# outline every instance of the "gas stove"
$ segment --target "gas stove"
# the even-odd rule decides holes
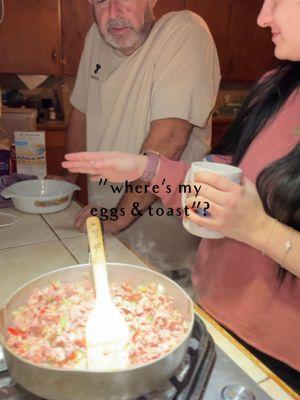
[[[178,371],[176,375],[167,382],[158,390],[140,397],[135,400],[226,400],[230,399],[239,400],[272,400],[263,390],[222,351],[219,347],[214,344],[203,323],[196,313],[195,315],[195,323],[187,354],[184,361]],[[40,400],[42,399],[28,392],[15,382],[10,376],[1,358],[1,350],[0,353],[0,400]]]

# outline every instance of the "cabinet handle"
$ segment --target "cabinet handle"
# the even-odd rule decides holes
[[[52,53],[51,57],[53,61],[56,61],[58,57],[57,51],[55,50],[53,50]]]

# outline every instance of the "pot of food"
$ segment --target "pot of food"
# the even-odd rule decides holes
[[[170,279],[156,272],[138,266],[116,263],[108,263],[108,274],[113,299],[124,315],[130,327],[131,337],[128,346],[131,364],[121,370],[93,371],[87,369],[85,359],[84,328],[88,313],[93,307],[93,289],[89,264],[79,265],[60,269],[41,276],[21,287],[10,297],[0,312],[0,336],[4,349],[5,359],[12,377],[27,390],[45,399],[56,400],[122,400],[133,399],[158,388],[173,375],[182,362],[186,354],[194,322],[193,303],[183,289]]]

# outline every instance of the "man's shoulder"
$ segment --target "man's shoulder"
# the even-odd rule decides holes
[[[189,10],[178,11],[170,12],[161,17],[161,18],[155,25],[156,29],[170,30],[169,29],[176,31],[180,30],[184,27],[193,31],[200,31],[209,33],[209,29],[204,19],[199,15]]]

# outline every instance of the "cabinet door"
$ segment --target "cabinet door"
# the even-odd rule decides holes
[[[222,78],[230,80],[255,80],[274,65],[273,47],[269,30],[258,27],[256,20],[263,2],[259,0],[185,0],[186,8],[197,13],[205,19],[211,31],[214,38],[220,59]]]
[[[229,42],[230,20],[231,16],[232,0],[186,0],[185,2],[186,8],[200,15],[205,20],[208,25],[216,44],[220,61],[222,77],[225,76],[229,68],[230,63]]]
[[[62,168],[61,164],[64,159],[64,156],[66,152],[66,137],[67,133],[66,129],[62,130],[52,130],[46,130],[46,151],[47,173],[50,175],[61,175],[66,171]],[[77,184],[81,187],[81,191],[75,192],[75,198],[83,205],[88,205],[87,184],[87,176],[83,174],[80,174]]]
[[[65,75],[76,75],[79,62],[84,43],[85,37],[93,21],[92,10],[87,0],[65,0],[61,0],[62,14],[63,49],[64,71]]]
[[[157,19],[168,12],[172,11],[176,11],[184,9],[184,5],[185,1],[183,0],[159,0],[155,8],[155,15]]]
[[[264,73],[273,67],[275,62],[274,51],[274,46],[271,40],[271,36],[270,29],[264,29],[259,27],[256,21],[262,5],[262,0],[253,0],[241,1],[234,1],[232,12],[232,18],[230,34],[230,48],[231,58],[230,67],[227,74],[227,79],[246,80],[256,80]]]
[[[60,0],[4,0],[5,12],[4,20],[0,27],[0,72],[19,73],[58,74],[63,72],[62,58],[61,39]]]
[[[219,143],[223,137],[227,132],[228,131],[231,124],[231,122],[227,121],[216,121],[213,117],[212,126],[212,144],[211,142],[212,153],[215,148]]]

